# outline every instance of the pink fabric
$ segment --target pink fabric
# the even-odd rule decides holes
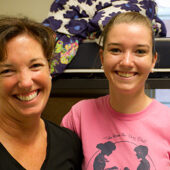
[[[112,109],[109,103],[109,96],[105,96],[95,99],[83,100],[74,105],[68,114],[64,117],[62,121],[62,125],[76,132],[82,140],[83,149],[85,158],[82,169],[85,170],[110,170],[114,169],[129,170],[170,170],[170,108],[164,105],[153,99],[152,103],[148,107],[142,111],[134,114],[122,114],[117,112]]]

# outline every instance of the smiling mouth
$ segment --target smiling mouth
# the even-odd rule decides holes
[[[117,71],[116,73],[121,77],[123,77],[128,78],[133,76],[137,74],[133,72],[123,72]]]
[[[16,95],[15,97],[21,101],[30,101],[37,97],[38,95],[38,90],[32,92],[31,93],[25,94]]]

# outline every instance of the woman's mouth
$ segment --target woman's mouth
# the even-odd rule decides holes
[[[26,94],[22,94],[16,95],[16,98],[22,101],[30,101],[37,97],[38,93],[38,90],[36,90],[34,91]]]
[[[133,76],[137,74],[133,72],[124,72],[118,71],[116,72],[119,76],[123,77],[128,78]]]

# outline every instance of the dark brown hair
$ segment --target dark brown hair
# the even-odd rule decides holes
[[[31,36],[36,40],[39,42],[42,47],[44,54],[49,62],[53,54],[55,42],[54,33],[50,28],[45,26],[42,24],[32,20],[25,17],[20,18],[18,17],[0,16],[0,61],[2,61],[5,59],[6,53],[6,46],[8,41],[17,36],[23,34],[27,34]]]
[[[124,23],[129,23],[127,24],[135,23],[144,25],[149,29],[151,33],[152,43],[152,53],[154,57],[156,53],[155,49],[154,34],[152,27],[152,24],[148,17],[145,16],[137,12],[126,12],[124,13],[120,13],[113,17],[104,28],[104,29],[101,35],[100,43],[103,49],[104,49],[104,47],[107,37],[109,30],[110,32],[111,27],[112,27],[117,24]]]

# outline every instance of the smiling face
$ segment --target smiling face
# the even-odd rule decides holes
[[[104,71],[106,76],[109,81],[109,85],[111,92],[125,93],[129,93],[131,94],[138,91],[144,91],[145,82],[148,76],[155,64],[156,60],[156,55],[154,58],[152,55],[152,39],[150,30],[144,25],[140,24],[130,23],[132,24],[124,23],[113,25],[108,32],[103,51],[101,48],[100,53],[101,61],[104,67]]]
[[[26,34],[22,34],[10,40],[7,44],[6,49],[7,53],[6,58],[3,62],[0,62],[0,113],[8,115],[8,114],[15,117],[17,116],[21,116],[40,115],[46,104],[50,93],[51,87],[51,82],[48,62],[45,57],[41,45],[37,41],[30,36]]]

